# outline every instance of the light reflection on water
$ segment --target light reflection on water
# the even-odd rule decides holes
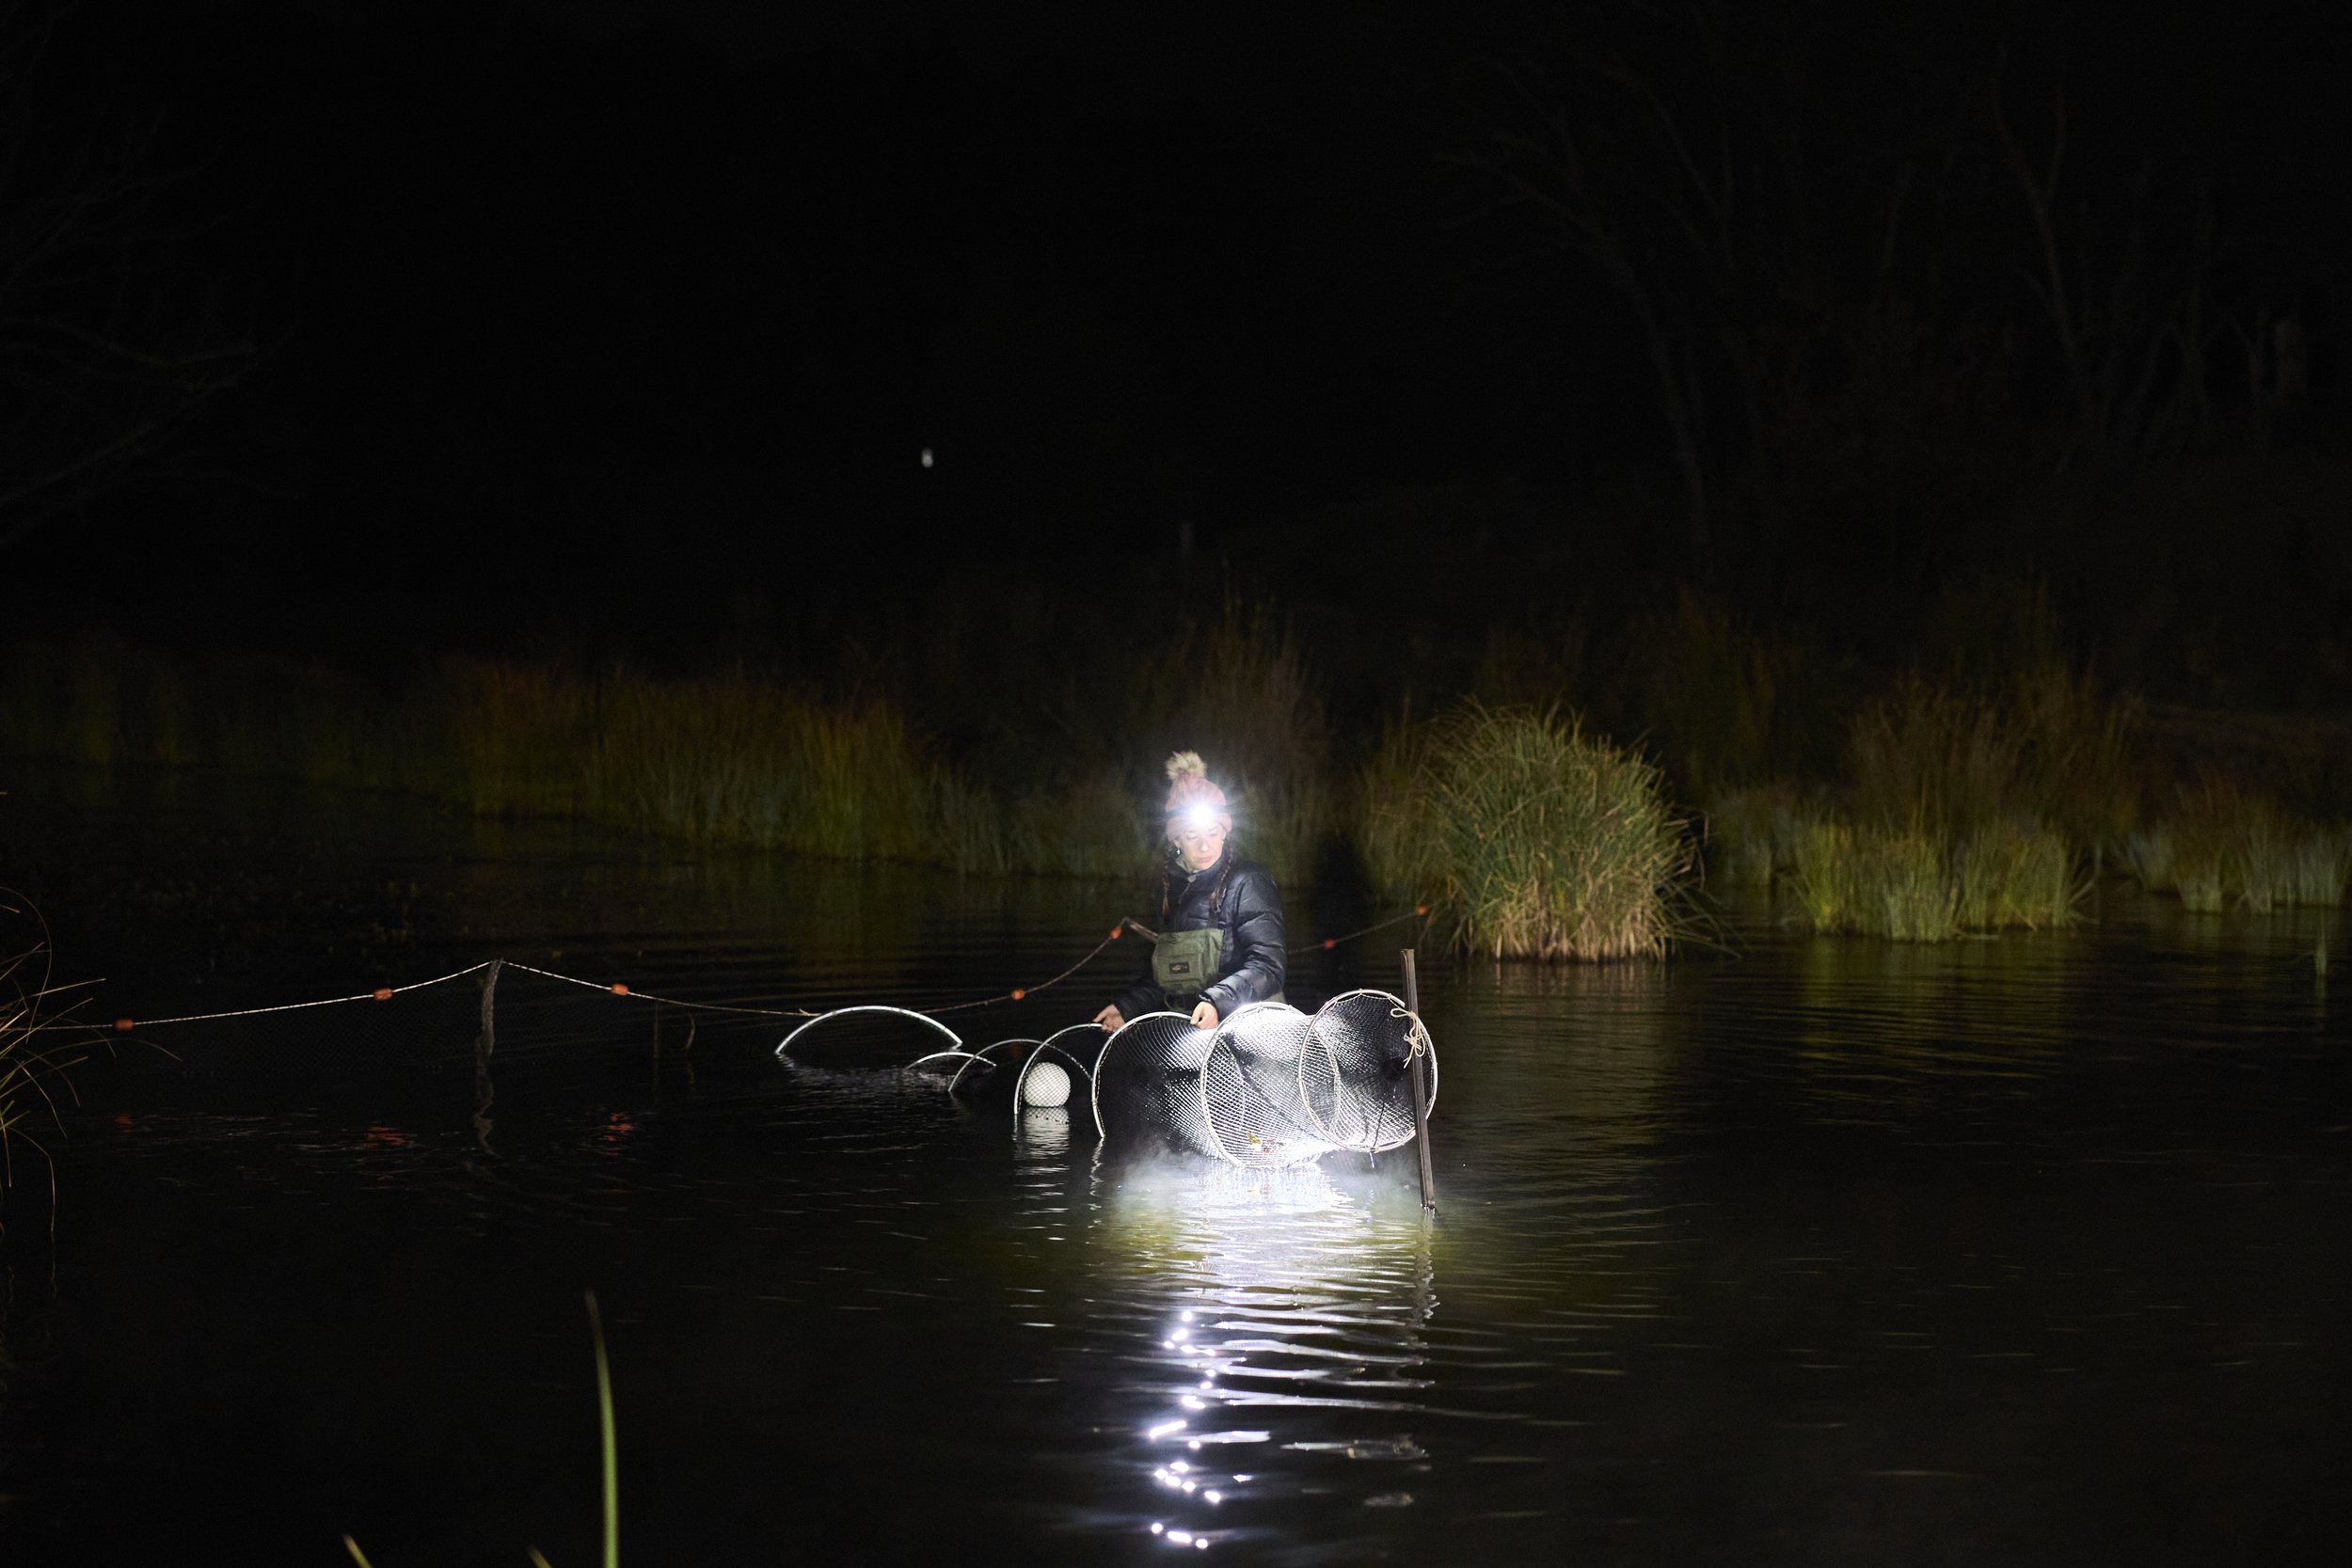
[[[1184,1164],[1101,1173],[1096,1240],[1144,1265],[1143,1285],[1160,1312],[1158,1355],[1144,1354],[1124,1390],[1146,1406],[1139,1459],[1167,1497],[1145,1527],[1153,1534],[1198,1548],[1277,1533],[1285,1504],[1305,1495],[1354,1494],[1374,1506],[1409,1506],[1410,1492],[1335,1470],[1332,1462],[1380,1458],[1426,1470],[1407,1427],[1427,1388],[1422,1331],[1435,1306],[1430,1238],[1414,1198],[1400,1198],[1393,1182],[1354,1181],[1316,1167],[1263,1173]],[[1383,1429],[1334,1438],[1328,1418],[1301,1422],[1300,1412],[1348,1412],[1341,1419]]]

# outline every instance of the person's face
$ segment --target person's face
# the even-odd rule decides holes
[[[1187,870],[1197,872],[1215,865],[1220,857],[1231,828],[1231,815],[1196,810],[1169,818],[1167,836],[1177,847]]]

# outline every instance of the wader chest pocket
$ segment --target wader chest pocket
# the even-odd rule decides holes
[[[1212,927],[1162,933],[1154,944],[1152,959],[1153,978],[1162,990],[1173,996],[1196,996],[1216,978],[1223,953],[1223,930]]]

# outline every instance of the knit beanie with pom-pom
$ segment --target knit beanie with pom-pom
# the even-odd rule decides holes
[[[1221,813],[1227,806],[1227,799],[1223,790],[1207,777],[1204,764],[1199,753],[1187,751],[1172,753],[1165,766],[1170,784],[1166,800],[1165,813],[1172,817],[1194,806],[1204,804]]]

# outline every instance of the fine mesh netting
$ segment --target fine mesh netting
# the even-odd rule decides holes
[[[1416,1135],[1409,1071],[1417,1050],[1423,1059],[1428,1107],[1434,1111],[1438,1087],[1437,1062],[1425,1031],[1399,999],[1379,990],[1360,990],[1333,998],[1316,1012],[1302,1042],[1297,1077],[1306,1116],[1333,1146],[1375,1154],[1400,1147]]]
[[[1248,1167],[1275,1167],[1303,1164],[1340,1148],[1374,1154],[1401,1147],[1415,1135],[1410,1068],[1417,1053],[1425,1064],[1427,1090],[1434,1105],[1437,1063],[1426,1032],[1399,999],[1381,991],[1359,990],[1335,998],[1311,1017],[1279,1003],[1245,1007],[1213,1030],[1194,1028],[1184,1015],[1161,1012],[1133,1021],[1109,1039],[1097,1065],[1092,1093],[1097,1126],[1107,1147],[1131,1149],[1167,1148],[1207,1155]]]
[[[1129,1022],[1105,1043],[1097,1063],[1091,1092],[1097,1129],[1106,1143],[1124,1147],[1213,1153],[1219,1148],[1207,1124],[1199,1082],[1215,1038],[1214,1031],[1195,1028],[1184,1014],[1152,1013]]]
[[[1300,1087],[1300,1054],[1311,1023],[1308,1016],[1285,1005],[1268,1004],[1245,1008],[1218,1025],[1199,1080],[1204,1120],[1218,1154],[1238,1165],[1283,1166],[1311,1161],[1332,1148],[1311,1118]]]

